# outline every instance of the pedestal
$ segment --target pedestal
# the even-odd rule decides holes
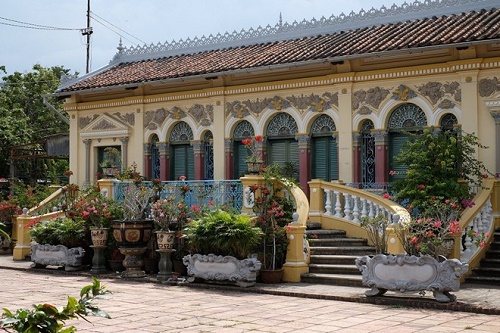
[[[146,250],[146,247],[142,247],[134,248],[133,247],[127,248],[121,247],[123,248],[119,248],[120,252],[126,257],[123,261],[123,265],[126,269],[120,275],[125,278],[130,278],[145,277],[146,273],[141,269],[144,263],[142,256]]]
[[[100,246],[92,245],[89,247],[93,248],[94,252],[92,262],[92,267],[90,271],[93,274],[98,274],[107,273],[107,270],[105,265],[105,261],[104,250],[106,246]]]
[[[172,277],[173,271],[173,265],[171,259],[171,250],[155,250],[160,253],[160,259],[158,267],[159,267],[159,271],[157,276],[158,280],[166,280],[171,277]]]

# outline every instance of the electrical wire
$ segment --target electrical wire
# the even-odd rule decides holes
[[[92,11],[90,11],[91,15],[91,17],[99,23],[106,27],[107,26],[95,18],[96,17],[107,23],[115,28],[128,35],[144,44],[146,44],[147,43],[122,29],[108,21]],[[133,42],[128,39],[124,36],[119,33],[108,27],[107,28],[109,29],[122,37],[127,40],[134,44]]]
[[[0,17],[0,19],[11,22],[19,23],[17,24],[2,22],[0,22],[0,24],[12,26],[32,29],[45,30],[52,30],[73,31],[79,31],[83,29],[72,28],[68,28],[49,26],[42,25],[26,22],[9,19],[4,17]]]

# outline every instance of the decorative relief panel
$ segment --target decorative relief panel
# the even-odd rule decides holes
[[[479,93],[481,97],[486,97],[490,96],[496,92],[500,91],[500,83],[496,77],[492,78],[488,78],[482,79],[479,82]]]
[[[114,129],[118,127],[113,123],[109,121],[106,119],[100,119],[96,124],[92,126],[91,130],[97,131],[98,130],[103,130]]]
[[[100,116],[96,114],[92,115],[94,116],[79,117],[79,129],[82,129],[87,126],[92,122]]]
[[[204,106],[200,104],[196,104],[194,105],[188,109],[188,114],[190,114],[196,122],[205,126],[206,126],[210,125],[213,121],[213,107],[212,105],[208,105]]]
[[[436,105],[445,95],[449,95],[454,98],[455,101],[460,101],[461,97],[460,86],[458,82],[445,83],[437,82],[429,82],[425,84],[418,87],[417,88],[420,94],[427,97],[433,105]]]
[[[382,102],[389,94],[389,90],[380,87],[377,87],[366,90],[362,90],[354,92],[352,96],[352,104],[353,110],[358,110],[357,113],[364,114],[371,113],[373,109],[377,110]],[[370,108],[367,106],[371,106],[373,108]]]
[[[250,113],[247,107],[244,105],[239,101],[236,101],[232,102],[227,102],[226,105],[226,118],[230,116],[230,115],[234,118],[244,118],[244,117],[249,115]]]
[[[330,105],[335,105],[337,108],[338,106],[338,93],[333,93],[327,92],[322,95],[323,99],[324,98],[328,101]]]
[[[125,123],[130,124],[128,125],[134,126],[135,124],[135,114],[133,113],[122,114],[119,112],[117,112],[113,114],[113,115]]]
[[[302,95],[298,96],[292,95],[291,97],[287,97],[287,100],[291,102],[297,109],[303,112],[307,110],[313,112],[321,112],[331,108],[328,101],[327,101],[318,95],[312,94],[310,95]]]
[[[392,92],[392,99],[402,101],[408,101],[408,100],[417,96],[415,92],[411,89],[405,85],[400,85],[396,90]]]

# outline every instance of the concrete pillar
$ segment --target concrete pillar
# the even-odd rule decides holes
[[[310,138],[308,134],[297,134],[296,139],[298,140],[299,154],[299,182],[301,189],[305,192],[306,196],[309,196],[309,186],[308,188],[309,175],[311,174],[310,165],[311,154],[310,147]]]

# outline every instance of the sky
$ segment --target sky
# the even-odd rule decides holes
[[[90,71],[96,70],[108,64],[116,53],[121,37],[124,47],[139,45],[164,43],[213,34],[245,30],[277,24],[281,13],[283,22],[292,23],[296,21],[316,19],[359,11],[404,4],[405,0],[208,0],[185,0],[181,1],[161,0],[90,0],[91,19],[90,24],[93,30],[90,46]],[[86,73],[86,37],[82,36],[81,30],[87,27],[87,0],[0,0],[0,66],[5,66],[8,75],[18,72],[24,73],[30,72],[36,63],[45,67],[60,66],[82,75]],[[50,30],[42,30],[41,27],[50,27]]]

